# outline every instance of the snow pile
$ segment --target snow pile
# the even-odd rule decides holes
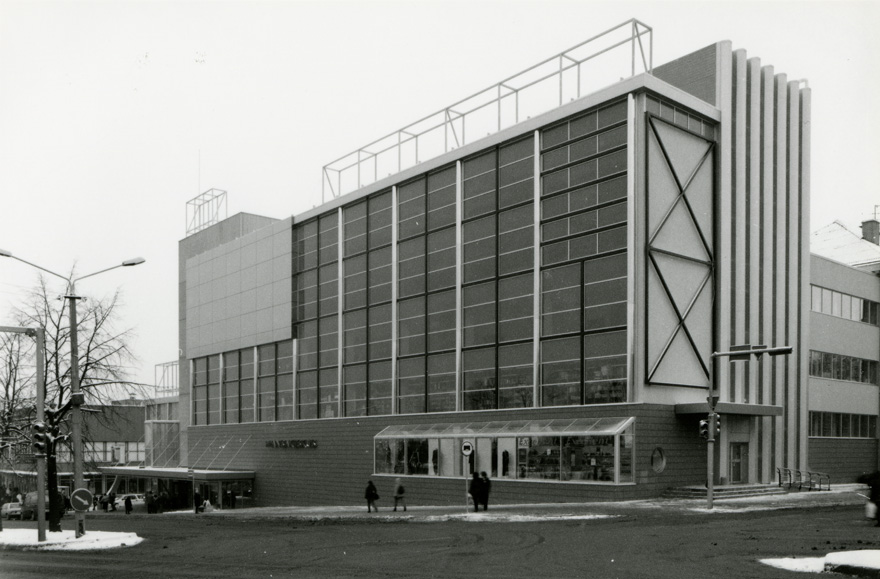
[[[824,557],[810,558],[789,558],[767,559],[759,560],[763,563],[778,568],[796,572],[822,573],[827,571],[832,572],[840,568],[848,568],[880,570],[880,550],[861,550],[857,551],[844,551],[831,553]]]
[[[37,531],[33,529],[5,529],[0,532],[0,546],[45,550],[99,550],[137,545],[143,540],[134,533],[89,531],[80,538],[75,538],[75,531],[46,532],[46,542],[38,542]]]

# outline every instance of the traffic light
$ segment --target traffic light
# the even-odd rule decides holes
[[[714,438],[720,438],[722,425],[721,422],[721,417],[717,412],[714,416],[714,421],[715,427]]]
[[[704,439],[709,439],[709,420],[704,419],[699,421],[699,428],[700,436]]]
[[[49,449],[52,438],[51,434],[49,434],[47,425],[43,422],[35,422],[31,425],[32,433],[32,444],[34,451],[38,454],[48,454]]]

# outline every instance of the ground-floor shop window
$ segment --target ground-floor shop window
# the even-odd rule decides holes
[[[374,438],[375,473],[382,474],[456,477],[484,471],[495,479],[565,481],[622,484],[633,482],[634,418],[615,418],[495,422],[459,424],[432,424],[389,426]],[[466,458],[461,451],[463,442],[470,442],[474,450]]]

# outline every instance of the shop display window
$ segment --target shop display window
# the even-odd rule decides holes
[[[448,477],[466,476],[473,472],[487,471],[495,479],[553,481],[604,484],[626,484],[634,482],[634,418],[594,418],[590,419],[500,422],[459,424],[428,424],[388,427],[374,438],[375,474],[414,475]],[[464,441],[472,442],[475,451],[468,457],[461,455],[461,446]]]

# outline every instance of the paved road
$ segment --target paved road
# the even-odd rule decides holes
[[[420,578],[441,577],[578,578],[582,577],[663,578],[790,578],[804,577],[758,563],[761,558],[792,556],[819,556],[837,550],[880,549],[880,530],[863,519],[861,505],[852,500],[836,501],[827,496],[827,504],[792,505],[780,510],[753,510],[719,504],[719,512],[708,514],[692,510],[694,503],[588,505],[567,507],[520,509],[500,507],[489,512],[489,517],[466,517],[448,509],[410,509],[407,514],[382,512],[379,517],[339,510],[272,510],[204,515],[180,514],[129,516],[113,513],[88,519],[89,530],[135,531],[146,540],[132,548],[95,552],[44,552],[0,551],[0,576],[4,579],[62,577],[71,579],[197,577]],[[507,522],[510,514],[542,513],[552,518],[530,522]],[[612,514],[610,518],[564,519],[562,515]],[[28,526],[34,523],[4,522],[10,526]]]

